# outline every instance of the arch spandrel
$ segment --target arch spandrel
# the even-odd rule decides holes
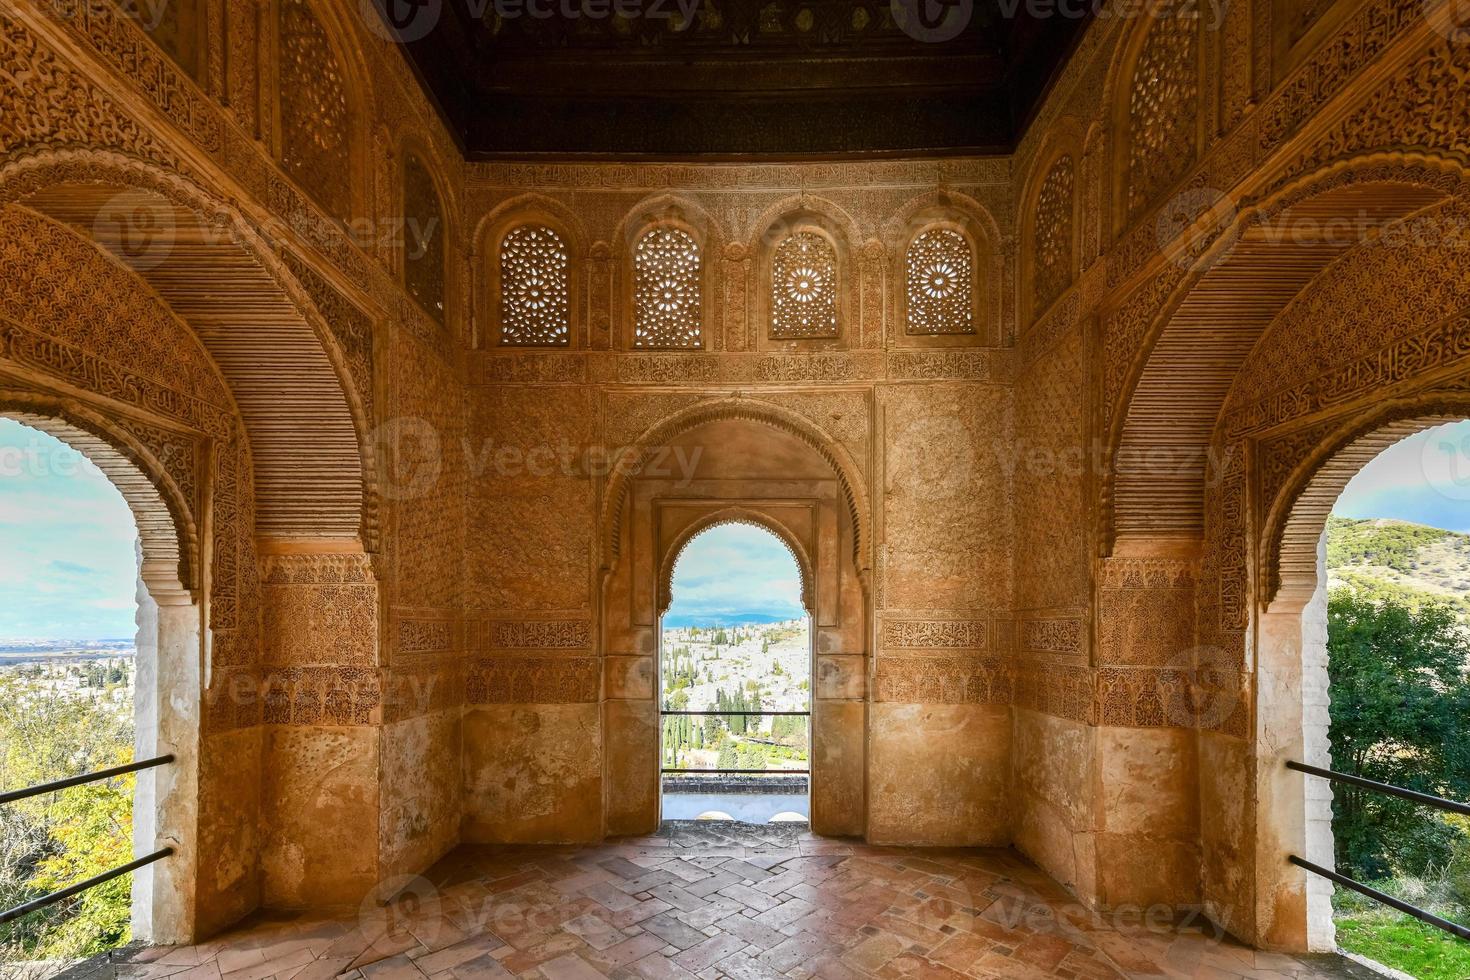
[[[184,178],[115,154],[86,151],[50,151],[13,162],[0,171],[0,201],[20,204],[74,230],[127,267],[195,331],[225,379],[251,442],[256,472],[258,532],[265,536],[354,539],[376,536],[376,483],[367,402],[355,384],[351,361],[303,286],[239,214]]]
[[[1361,221],[1378,230],[1442,202],[1465,185],[1459,168],[1449,164],[1414,161],[1393,165],[1372,157],[1287,184],[1253,205],[1221,206],[1226,223],[1207,233],[1210,244],[1197,250],[1156,314],[1129,324],[1115,318],[1109,325],[1106,373],[1124,379],[1110,409],[1111,466],[1105,476],[1104,503],[1110,513],[1110,541],[1135,537],[1198,537],[1204,526],[1203,504],[1213,435],[1237,376],[1258,341],[1309,284],[1365,239],[1353,231]],[[1142,332],[1136,337],[1123,337],[1126,329]],[[1183,253],[1172,253],[1171,259],[1184,263]]]
[[[1303,430],[1272,448],[1286,459],[1270,462],[1279,466],[1293,460],[1292,471],[1279,487],[1263,488],[1262,577],[1261,608],[1276,611],[1283,606],[1307,601],[1318,586],[1317,546],[1336,501],[1353,477],[1385,449],[1421,431],[1470,418],[1470,377],[1450,388],[1395,400],[1343,419],[1335,418]]]
[[[779,406],[751,398],[738,397],[705,402],[678,412],[648,428],[621,456],[602,495],[599,559],[602,570],[608,571],[618,560],[630,482],[651,458],[682,435],[716,420],[742,420],[788,432],[816,451],[831,468],[837,478],[853,530],[853,559],[858,569],[865,571],[871,567],[867,549],[871,548],[870,507],[861,471],[844,447],[801,416]]]

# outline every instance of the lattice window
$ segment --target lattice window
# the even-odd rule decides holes
[[[304,0],[280,0],[279,16],[281,119],[281,165],[331,214],[338,217],[351,217],[350,111],[343,71],[322,25]]]
[[[838,337],[837,296],[838,287],[836,255],[832,244],[823,236],[814,232],[798,232],[787,237],[775,249],[772,267],[772,314],[771,337],[785,339]]]
[[[405,160],[404,177],[404,276],[406,289],[415,300],[440,323],[444,323],[445,307],[445,266],[447,230],[443,217],[443,210],[432,175],[416,154],[408,153]]]
[[[1034,215],[1033,272],[1033,312],[1041,312],[1067,289],[1072,280],[1074,237],[1073,231],[1075,168],[1072,157],[1068,155],[1059,158],[1045,176],[1038,194]]]
[[[691,235],[677,228],[658,228],[647,232],[637,243],[634,253],[634,346],[642,348],[698,348],[702,346],[700,273],[701,258],[699,245]]]
[[[1129,219],[1137,216],[1181,177],[1194,159],[1199,95],[1198,60],[1198,19],[1180,6],[1167,8],[1150,27],[1134,68],[1129,105],[1129,152],[1127,205]]]
[[[958,232],[948,229],[932,229],[914,237],[907,252],[907,331],[911,334],[974,334],[973,269],[974,257],[969,241]]]
[[[503,239],[500,252],[501,320],[501,343],[511,345],[565,346],[569,344],[569,252],[562,238],[550,228],[536,225],[525,225],[512,230]]]

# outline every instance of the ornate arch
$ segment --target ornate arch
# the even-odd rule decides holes
[[[1333,506],[1352,478],[1372,459],[1392,445],[1425,429],[1470,418],[1470,378],[1446,390],[1439,390],[1395,400],[1303,432],[1300,438],[1308,443],[1291,447],[1301,454],[1300,460],[1269,499],[1261,499],[1263,513],[1261,606],[1265,609],[1278,599],[1305,603],[1317,586],[1317,545]]]
[[[339,317],[330,325],[318,307],[318,299],[350,305],[301,261],[272,249],[240,212],[187,179],[138,160],[107,151],[47,150],[11,161],[0,170],[0,204],[18,204],[66,226],[129,268],[195,332],[227,382],[250,440],[256,471],[259,529],[262,534],[314,538],[361,538],[366,549],[377,550],[377,481],[371,437],[373,337],[365,318]],[[291,398],[281,397],[282,381],[290,381]],[[146,218],[146,236],[133,225]]]
[[[1084,179],[1080,133],[1073,120],[1068,119],[1044,139],[1021,193],[1019,214],[1023,215],[1020,237],[1021,268],[1019,277],[1020,313],[1023,328],[1036,320],[1075,282],[1080,271],[1080,202]]]
[[[970,196],[945,188],[928,192],[909,201],[883,226],[882,243],[891,258],[890,273],[896,288],[892,289],[891,315],[896,335],[903,335],[907,329],[906,291],[898,285],[906,282],[907,261],[910,246],[919,235],[936,228],[956,231],[966,239],[971,249],[973,266],[974,341],[998,345],[1001,333],[1004,263],[999,226],[988,209]]]
[[[1144,305],[1151,296],[1147,285],[1108,318],[1105,356],[1110,418],[1108,425],[1109,466],[1103,480],[1106,525],[1113,539],[1132,535],[1197,536],[1201,529],[1208,446],[1236,374],[1272,322],[1308,284],[1362,240],[1336,234],[1295,234],[1292,228],[1329,229],[1338,217],[1366,212],[1381,227],[1465,192],[1468,180],[1458,164],[1447,160],[1381,154],[1342,162],[1303,178],[1285,182],[1237,206],[1224,202],[1216,210],[1219,221],[1170,256],[1185,269],[1172,276],[1166,266],[1157,282],[1174,284],[1155,308]]]
[[[666,612],[672,602],[672,585],[679,563],[690,544],[705,532],[720,526],[746,525],[770,532],[786,547],[797,567],[801,584],[801,603],[810,616],[815,607],[812,563],[804,548],[790,530],[768,516],[746,507],[729,507],[703,518],[687,528],[671,543],[662,556],[658,576],[657,611],[660,617]]]
[[[539,225],[549,228],[561,238],[567,251],[568,309],[568,342],[557,347],[581,348],[588,345],[587,317],[581,286],[589,256],[588,235],[577,215],[559,201],[534,193],[525,193],[503,202],[481,218],[476,227],[472,256],[478,301],[476,315],[479,324],[475,332],[478,346],[488,348],[500,347],[502,280],[500,261],[502,244],[506,235],[515,229],[527,225]],[[544,345],[523,345],[531,348]]]
[[[867,551],[871,547],[870,508],[859,470],[844,448],[801,416],[774,404],[740,396],[706,402],[683,410],[650,427],[620,455],[603,496],[601,515],[600,568],[610,570],[620,556],[622,523],[631,481],[663,446],[687,432],[716,421],[741,420],[762,424],[794,436],[813,448],[831,467],[838,479],[853,529],[853,560],[859,571],[864,574],[871,566]]]
[[[700,260],[698,279],[701,294],[698,318],[702,335],[697,348],[680,345],[668,349],[709,349],[720,332],[717,270],[727,238],[724,231],[707,209],[692,199],[672,194],[658,194],[645,199],[632,208],[619,223],[614,240],[618,245],[618,272],[622,285],[618,293],[622,310],[618,344],[621,348],[634,349],[636,342],[637,305],[635,268],[637,250],[646,235],[665,228],[677,230],[690,236],[699,248]]]
[[[194,515],[196,502],[138,436],[74,399],[44,394],[29,389],[0,384],[0,416],[15,420],[54,437],[81,453],[98,467],[122,495],[134,517],[142,547],[144,579],[152,585],[175,575],[180,586],[196,597],[201,586],[198,526]]]

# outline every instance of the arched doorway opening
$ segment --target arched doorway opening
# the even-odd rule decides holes
[[[1327,440],[1266,521],[1272,560],[1264,569],[1276,592],[1261,620],[1259,711],[1265,753],[1259,814],[1260,841],[1453,921],[1463,919],[1470,900],[1470,825],[1436,809],[1283,765],[1287,761],[1450,799],[1470,798],[1470,756],[1463,722],[1470,705],[1470,661],[1463,638],[1470,633],[1470,423],[1453,415],[1425,415],[1402,408],[1396,414]],[[1260,889],[1281,917],[1300,907],[1306,946],[1316,950],[1348,949],[1412,973],[1458,941],[1315,874],[1270,859],[1259,867]]]
[[[810,821],[810,763],[813,650],[803,571],[794,549],[775,532],[754,521],[733,520],[699,529],[679,548],[670,577],[670,603],[660,616],[659,661],[661,814],[663,820],[719,819],[758,823]]]
[[[132,940],[172,942],[190,937],[193,926],[192,878],[196,816],[201,641],[199,604],[184,583],[193,555],[174,529],[179,506],[140,467],[146,454],[89,413],[75,407],[62,417],[12,409],[0,414],[0,549],[5,555],[5,600],[0,611],[0,788],[9,792],[162,758],[168,762],[5,803],[3,813],[6,843],[3,906],[10,910],[151,856],[157,861],[27,913],[6,924],[2,940],[6,960],[75,960]]]
[[[811,697],[810,827],[816,834],[851,837],[867,832],[867,720],[871,627],[868,506],[862,472],[845,448],[804,417],[777,405],[746,396],[710,399],[668,416],[635,439],[604,487],[600,627],[604,656],[605,835],[647,835],[660,824],[660,697],[658,675],[660,619],[672,603],[671,581],[676,559],[688,541],[710,527],[733,522],[755,523],[779,536],[801,567],[802,605],[810,614],[814,669]]]

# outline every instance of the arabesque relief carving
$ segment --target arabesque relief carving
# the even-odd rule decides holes
[[[1306,567],[1291,508],[1325,458],[1385,419],[1373,406],[1448,412],[1461,404],[1470,352],[1467,47],[1444,33],[1451,12],[1406,1],[1230,4],[1221,24],[1171,8],[1091,23],[1012,152],[979,157],[710,162],[466,160],[400,50],[369,21],[315,0],[170,6],[156,36],[112,5],[20,3],[1,16],[0,172],[0,383],[11,411],[58,419],[104,441],[161,489],[187,598],[199,600],[201,796],[210,841],[243,858],[230,887],[199,884],[201,920],[215,926],[260,904],[356,903],[387,870],[418,872],[467,833],[565,839],[645,832],[656,800],[653,714],[661,555],[703,521],[764,520],[793,548],[813,622],[815,826],[882,839],[916,798],[938,812],[988,806],[1023,850],[1097,906],[1137,898],[1119,850],[1198,861],[1180,905],[1207,908],[1254,941],[1254,853],[1217,825],[1154,839],[1117,825],[1116,758],[1168,759],[1193,808],[1260,759],[1259,632],[1284,575]],[[921,734],[984,778],[937,787],[892,761]],[[1343,242],[1284,241],[1315,215],[1348,216],[1381,216]],[[340,853],[363,871],[328,888],[281,857]],[[134,240],[143,217],[167,219],[174,241]],[[353,792],[331,784],[325,759],[354,760]],[[1043,826],[1069,838],[1065,858],[1037,844]],[[341,803],[333,820],[313,819],[317,791]],[[1157,459],[1177,450],[1188,463],[1162,473]]]

